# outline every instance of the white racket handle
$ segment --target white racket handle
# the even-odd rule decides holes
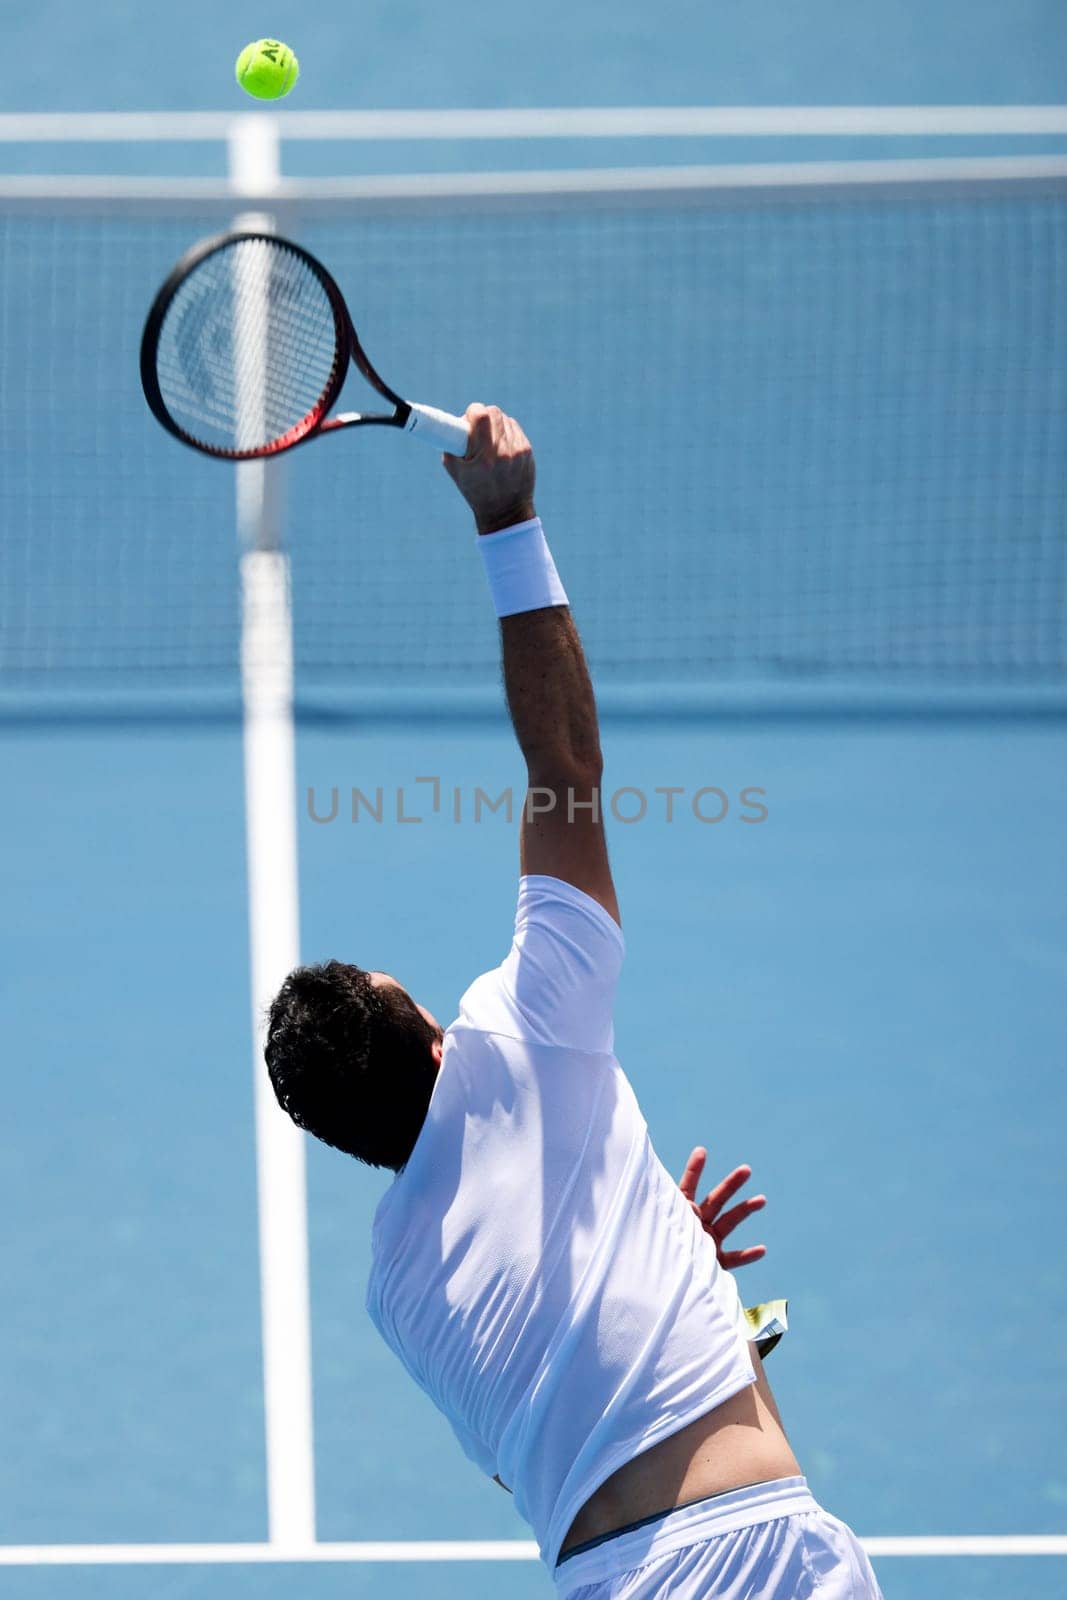
[[[403,430],[435,448],[441,449],[446,453],[461,457],[465,455],[469,444],[469,425],[464,419],[429,406],[410,403],[410,413]]]

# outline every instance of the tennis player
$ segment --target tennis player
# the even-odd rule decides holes
[[[784,1431],[734,1284],[715,1246],[757,1200],[723,1214],[721,1201],[749,1174],[741,1168],[700,1208],[695,1198],[704,1151],[695,1151],[679,1188],[658,1161],[633,1092],[613,1053],[613,1004],[624,948],[598,797],[602,768],[595,701],[577,630],[533,504],[536,468],[521,426],[495,408],[471,406],[468,456],[443,463],[472,510],[501,632],[506,697],[530,782],[520,835],[520,882],[513,942],[501,965],[472,982],[447,1030],[390,975],[336,962],[293,972],[270,1010],[266,1057],[278,1101],[300,1127],[363,1161],[396,1172],[375,1217],[367,1309],[387,1343],[449,1421],[468,1457],[513,1493],[563,1600],[876,1600],[879,1586],[858,1540],[814,1501]]]

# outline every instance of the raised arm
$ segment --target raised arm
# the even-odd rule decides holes
[[[600,795],[602,766],[595,698],[578,632],[543,541],[534,508],[535,465],[531,446],[519,424],[496,408],[470,406],[466,413],[472,437],[466,458],[444,457],[445,467],[472,508],[479,536],[498,541],[487,553],[500,611],[503,671],[510,716],[527,766],[528,790],[520,837],[520,866],[523,874],[544,874],[568,882],[592,897],[618,922],[619,912],[607,854]],[[533,597],[534,608],[526,610],[524,601]]]

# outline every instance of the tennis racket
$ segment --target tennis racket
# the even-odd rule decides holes
[[[381,425],[399,428],[439,450],[462,457],[470,434],[465,419],[404,400],[383,381],[366,356],[339,288],[324,267],[305,249],[269,233],[234,232],[199,242],[178,263],[155,298],[145,323],[140,354],[141,381],[148,404],[160,423],[183,442],[211,456],[234,461],[271,457],[317,435],[352,426]],[[389,412],[328,414],[340,395],[351,362],[391,408]]]

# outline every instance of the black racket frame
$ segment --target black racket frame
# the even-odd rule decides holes
[[[175,437],[203,454],[231,461],[267,459],[335,427],[382,425],[404,428],[412,408],[386,384],[374,368],[361,345],[345,301],[334,279],[316,258],[303,247],[273,233],[250,231],[229,231],[198,242],[177,263],[157,293],[146,318],[140,349],[140,376],[146,400],[158,422]],[[324,290],[333,314],[336,338],[335,359],[325,389],[310,412],[277,440],[251,450],[235,450],[198,440],[177,422],[166,406],[159,383],[156,358],[164,320],[181,286],[207,259],[241,241],[262,241],[290,252],[312,272]],[[369,384],[395,407],[392,414],[349,414],[342,420],[328,417],[346,381],[350,363],[354,363]]]

